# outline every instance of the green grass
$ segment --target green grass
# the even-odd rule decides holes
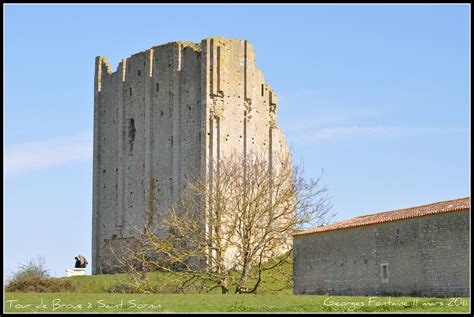
[[[199,293],[175,294],[166,293],[166,288],[163,294],[114,294],[107,292],[108,288],[121,283],[126,283],[130,281],[128,274],[120,274],[85,276],[66,278],[75,284],[75,292],[65,293],[5,293],[4,309],[8,312],[415,312],[470,312],[469,298],[452,299],[404,297],[365,297],[298,295],[293,295],[291,286],[285,284],[284,280],[275,273],[265,272],[263,282],[256,295],[220,294],[220,289],[215,289],[212,293],[206,294]],[[171,273],[155,272],[150,274],[150,279],[158,285],[163,285],[173,279],[180,278],[179,273]],[[291,263],[282,268],[287,273],[291,273]]]
[[[74,289],[74,293],[110,293],[109,289],[115,285],[129,283],[132,281],[128,275],[129,274],[122,273],[118,274],[109,274],[97,275],[79,276],[67,278],[65,277],[58,279],[65,279],[71,281],[75,285]],[[263,280],[257,292],[263,294],[282,294],[287,295],[292,294],[292,290],[291,285],[287,285],[282,277],[275,272],[267,271],[263,273]],[[185,276],[179,273],[159,272],[151,272],[148,277],[152,283],[160,286],[178,284],[174,281],[182,281]],[[293,264],[289,263],[282,266],[281,270],[291,277],[292,265]],[[173,286],[167,286],[159,293],[175,293]],[[188,289],[186,293],[195,293],[199,291],[194,289]],[[214,289],[212,293],[217,294],[221,292],[220,289]],[[230,288],[230,292],[233,293],[236,286]]]
[[[468,299],[454,301],[449,299],[402,297],[356,297],[338,296],[288,295],[262,294],[258,295],[210,294],[123,294],[89,293],[76,294],[70,293],[43,294],[37,293],[6,293],[4,306],[5,312],[372,312],[469,312]]]

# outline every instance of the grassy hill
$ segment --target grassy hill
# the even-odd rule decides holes
[[[112,274],[110,275],[104,275],[82,276],[67,278],[69,280],[74,284],[74,292],[83,293],[114,293],[127,292],[119,289],[131,282],[130,277],[126,274]],[[292,294],[292,290],[291,285],[287,285],[284,281],[269,275],[264,281],[257,291],[258,294]],[[149,273],[150,280],[157,286],[169,284],[175,284],[170,281],[180,281],[184,278],[177,273],[157,272],[153,272]],[[178,293],[172,286],[164,287],[160,293]],[[184,293],[199,293],[204,292],[193,288],[191,288],[184,291]],[[219,294],[221,289],[215,289],[210,292],[213,293]],[[231,287],[231,294],[236,288]]]
[[[75,285],[75,292],[84,293],[111,293],[122,292],[119,288],[131,282],[130,277],[126,274],[119,274],[109,274],[86,276],[80,276],[68,278],[60,278],[71,280]],[[288,282],[287,277],[291,276],[292,264],[288,263],[280,268],[288,276],[284,279],[282,274],[269,271],[263,273],[263,280],[257,291],[258,294],[292,294],[292,286]],[[162,289],[161,293],[176,293],[172,286],[174,281],[182,281],[184,277],[181,273],[158,272],[149,272],[149,278],[156,286],[171,285]],[[193,288],[189,288],[185,293],[192,293],[203,292]],[[220,293],[220,289],[215,289],[210,293]],[[231,287],[230,291],[232,294],[235,288]]]
[[[234,294],[231,286],[230,294],[222,295],[218,288],[209,293],[198,293],[191,289],[185,293],[177,294],[172,290],[164,288],[162,292],[154,294],[128,294],[123,292],[131,278],[126,274],[118,274],[85,276],[66,278],[54,278],[52,282],[60,285],[69,284],[74,287],[54,292],[31,293],[6,292],[4,299],[4,308],[6,312],[470,312],[469,298],[453,299],[402,297],[335,296],[293,295],[291,286],[282,278],[281,274],[274,272],[265,272],[261,286],[256,294]],[[172,280],[178,280],[183,277],[176,273],[153,272],[149,273],[151,282],[157,285],[167,285]],[[282,268],[285,273],[291,273],[291,264],[287,264]]]
[[[43,283],[46,285],[40,291],[46,292],[87,293],[129,293],[134,292],[126,290],[132,281],[129,275],[125,273],[119,273],[115,274],[106,274],[55,278],[49,279],[49,283]],[[291,278],[292,266],[291,262],[283,265],[279,268],[279,272],[271,271],[267,271],[263,273],[262,281],[257,291],[258,294],[292,294]],[[148,276],[151,283],[155,289],[159,289],[158,293],[183,293],[183,291],[177,291],[175,285],[179,285],[187,276],[177,272],[172,273],[168,272],[149,272]],[[205,291],[195,288],[184,289],[184,293],[205,293]],[[235,286],[230,285],[230,293],[235,292]],[[217,294],[221,292],[217,287],[211,293]],[[25,288],[19,287],[20,292],[25,291]],[[7,289],[7,291],[14,291],[14,288]],[[38,292],[38,288],[32,290]]]

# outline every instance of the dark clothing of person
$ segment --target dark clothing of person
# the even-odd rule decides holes
[[[81,263],[79,259],[77,259],[75,263],[75,268],[81,268]]]

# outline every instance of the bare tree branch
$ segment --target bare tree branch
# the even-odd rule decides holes
[[[125,251],[111,250],[118,265],[125,268],[129,272],[136,287],[142,292],[156,291],[148,279],[148,271],[180,272],[184,278],[173,282],[179,291],[183,291],[190,286],[209,291],[219,287],[223,293],[228,293],[231,287],[235,287],[235,293],[255,293],[265,278],[263,272],[273,271],[285,274],[278,269],[291,260],[293,233],[309,225],[314,226],[328,221],[333,216],[329,213],[332,207],[326,186],[322,185],[321,176],[317,178],[304,178],[304,168],[292,165],[290,156],[281,156],[270,161],[264,156],[251,153],[245,156],[239,155],[224,158],[211,164],[212,168],[207,175],[198,174],[188,178],[179,199],[160,216],[156,216],[156,209],[153,204],[149,204],[150,212],[144,220],[143,228],[136,228],[140,233],[136,239],[129,243]]]

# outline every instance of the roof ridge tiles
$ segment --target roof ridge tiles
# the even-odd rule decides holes
[[[303,235],[330,231],[357,227],[399,220],[436,214],[445,212],[461,210],[470,208],[470,197],[461,198],[443,201],[400,209],[375,213],[356,217],[341,221],[333,224],[329,224],[300,232],[295,233],[294,236],[298,236]]]

